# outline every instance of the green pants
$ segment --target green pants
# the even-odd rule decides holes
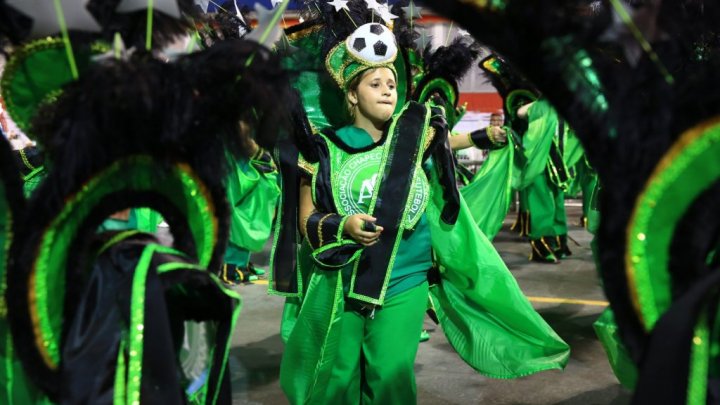
[[[416,389],[414,371],[414,364],[428,298],[428,282],[399,294],[386,301],[384,306],[375,312],[374,319],[363,316],[347,307],[342,318],[342,328],[338,355],[327,389],[326,404],[416,404]]]
[[[240,247],[231,243],[229,243],[225,253],[224,258],[225,263],[235,265],[239,267],[245,267],[248,265],[250,256],[251,254],[249,250]]]
[[[564,192],[555,185],[550,182],[546,171],[543,175],[539,175],[530,186],[527,187],[527,207],[530,212],[530,231],[529,235],[531,239],[538,239],[544,236],[558,236],[567,234],[567,221],[564,203]]]

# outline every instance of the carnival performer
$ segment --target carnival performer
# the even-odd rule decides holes
[[[530,260],[546,263],[555,263],[572,254],[568,246],[567,225],[567,217],[564,203],[566,191],[575,177],[574,167],[582,156],[582,148],[570,128],[545,98],[537,100],[518,109],[518,117],[528,119],[528,129],[523,143],[535,145],[526,149],[529,154],[533,155],[523,173],[523,180],[526,185],[527,207],[530,213],[530,243],[532,248]]]
[[[400,88],[406,88],[394,63],[400,55],[393,34],[380,23],[361,24],[351,35],[334,46],[324,58],[326,70],[344,94],[350,122],[336,130],[326,129],[310,137],[307,153],[315,154],[316,160],[300,157],[298,228],[303,237],[297,268],[289,269],[295,229],[280,228],[276,234],[271,292],[289,297],[281,331],[287,342],[281,366],[281,385],[291,403],[393,403],[411,404],[417,402],[413,366],[429,293],[436,315],[450,343],[467,363],[485,375],[498,378],[513,378],[544,370],[562,368],[568,360],[569,348],[532,308],[493,247],[476,226],[456,188],[443,108],[433,103],[405,103],[395,115]],[[294,186],[283,174],[284,200],[289,200]],[[294,212],[286,206],[282,214]],[[374,42],[364,46],[370,36]]]
[[[250,158],[231,159],[234,167],[231,171],[226,182],[228,200],[231,206],[230,233],[228,244],[220,277],[225,282],[231,284],[254,281],[261,275],[265,274],[264,270],[255,267],[250,261],[251,252],[261,251],[270,236],[278,198],[280,191],[277,181],[277,169],[269,153],[251,140],[248,149],[253,153]]]
[[[490,125],[486,130],[475,131],[462,146],[476,146],[483,149],[488,149],[487,158],[469,183],[460,190],[479,228],[491,241],[500,230],[514,198],[514,192],[523,188],[523,173],[528,163],[523,138],[527,128],[527,122],[517,117],[517,110],[524,104],[536,99],[530,83],[498,55],[491,54],[480,61],[478,65],[486,78],[497,90],[503,101],[503,110],[497,112],[492,115]],[[522,211],[522,197],[521,208],[518,219],[512,229],[523,231],[527,222]],[[454,139],[463,140],[462,136],[451,137],[451,146]]]

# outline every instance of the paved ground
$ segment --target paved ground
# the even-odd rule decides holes
[[[425,324],[432,336],[430,342],[421,343],[415,367],[418,386],[418,399],[420,404],[446,405],[455,404],[557,404],[568,405],[629,404],[630,393],[619,385],[611,371],[602,348],[593,331],[592,324],[603,309],[603,296],[591,257],[589,245],[591,237],[584,229],[572,225],[570,235],[579,245],[571,245],[574,255],[558,265],[528,263],[529,245],[504,229],[495,240],[495,245],[522,288],[537,310],[572,347],[571,359],[565,371],[550,371],[515,380],[492,380],[477,374],[456,356],[440,330],[428,319]],[[287,404],[278,384],[279,367],[283,346],[278,334],[282,304],[282,299],[266,295],[266,285],[256,284],[237,287],[244,299],[244,306],[234,339],[230,360],[235,404]],[[571,223],[577,223],[578,207],[568,207]],[[253,256],[253,262],[264,264],[267,254]]]

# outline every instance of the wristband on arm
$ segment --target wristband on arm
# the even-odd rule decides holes
[[[306,235],[308,241],[313,249],[317,249],[326,245],[340,241],[342,238],[344,225],[347,218],[335,213],[314,212],[308,216],[305,223]]]
[[[504,146],[504,144],[493,141],[489,135],[488,130],[491,127],[487,127],[482,129],[474,131],[468,135],[471,141],[474,146],[480,149],[496,149],[500,147]]]

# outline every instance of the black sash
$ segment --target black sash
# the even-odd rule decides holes
[[[299,190],[299,174],[297,166],[299,151],[294,143],[285,141],[278,144],[275,151],[276,159],[281,177],[282,189],[275,226],[279,228],[272,257],[272,276],[273,289],[279,293],[290,294],[298,294],[297,271],[296,273],[297,259],[296,255],[297,241],[298,206]]]
[[[422,157],[425,126],[426,107],[416,103],[410,103],[405,111],[397,120],[393,135],[388,141],[391,142],[385,166],[378,182],[377,200],[372,214],[377,220],[377,224],[384,227],[381,237],[381,242],[365,248],[357,263],[357,273],[353,288],[349,295],[353,298],[380,300],[387,273],[390,269],[390,260],[396,245],[399,241],[399,233],[403,232],[402,221],[413,180],[416,162]]]

